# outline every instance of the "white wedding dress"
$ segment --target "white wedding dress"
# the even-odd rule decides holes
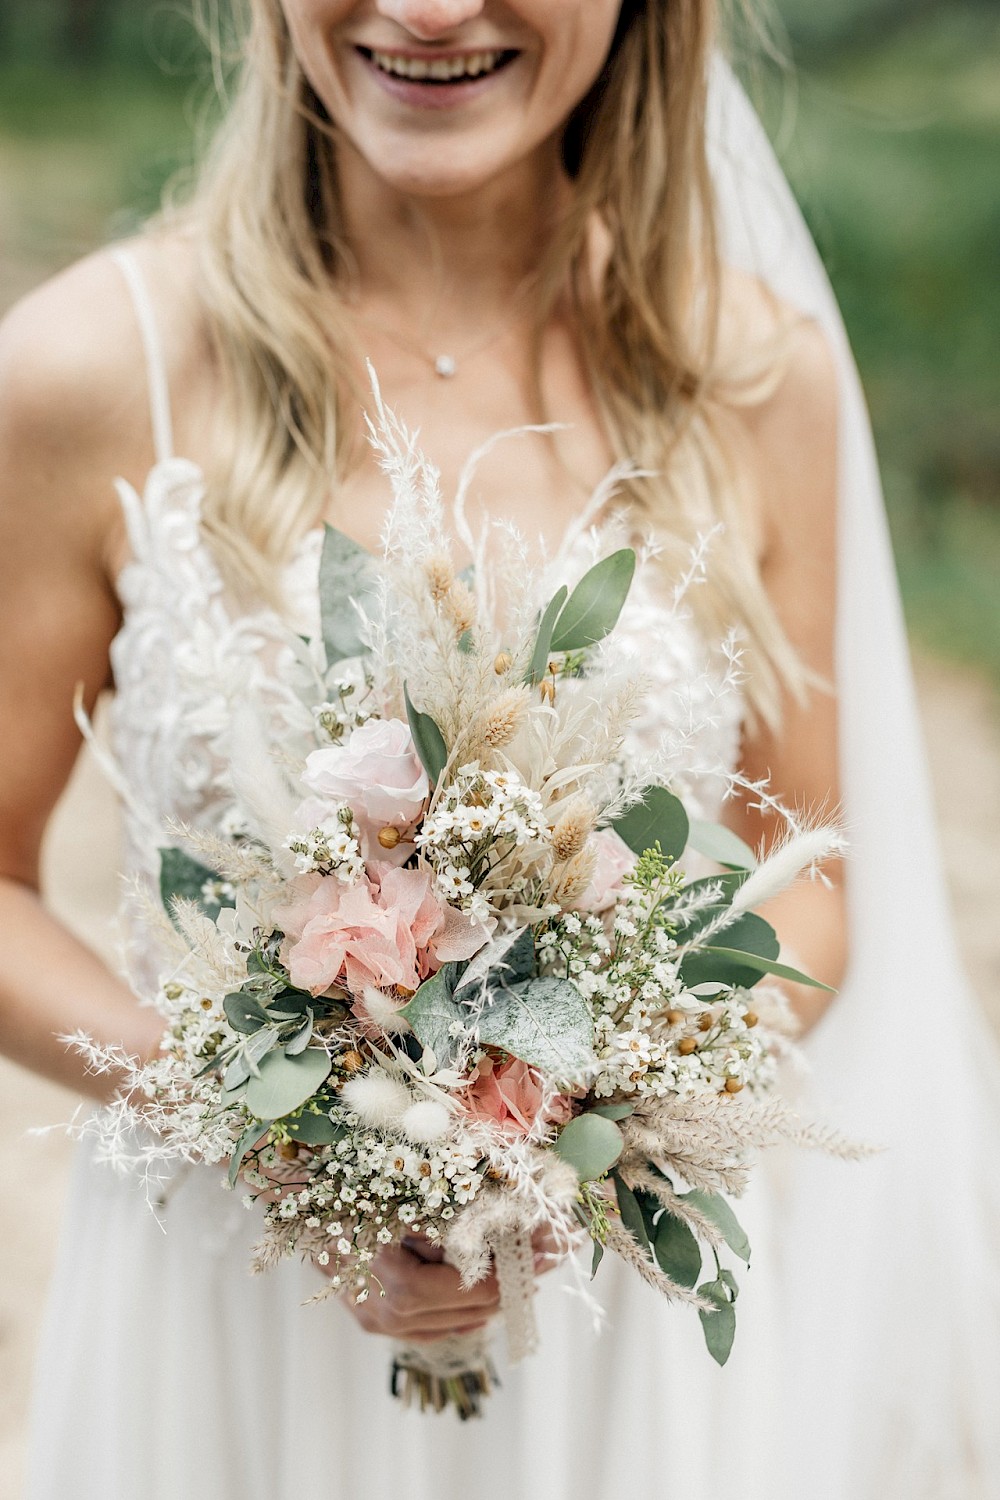
[[[694,1314],[667,1306],[607,1256],[593,1288],[607,1315],[600,1334],[564,1271],[545,1277],[538,1295],[541,1352],[509,1371],[479,1424],[409,1413],[388,1397],[389,1344],[362,1332],[339,1304],[301,1305],[320,1283],[317,1272],[292,1262],[256,1279],[246,1269],[258,1222],[221,1184],[218,1169],[193,1168],[169,1183],[158,1222],[139,1185],[96,1163],[86,1141],[78,1148],[63,1239],[38,1366],[28,1500],[452,1500],[614,1500],[631,1492],[703,1500],[961,1500],[1000,1495],[997,1273],[986,1252],[996,1244],[996,1188],[976,1179],[1000,1139],[994,1100],[981,1087],[975,1068],[992,1069],[948,940],[895,599],[858,393],[822,279],[810,261],[782,185],[746,103],[722,70],[715,79],[717,172],[733,258],[767,273],[771,254],[780,290],[826,324],[845,362],[841,654],[847,817],[859,846],[851,882],[854,946],[851,978],[811,1049],[834,1122],[889,1142],[894,1149],[865,1166],[783,1161],[763,1175],[740,1209],[755,1251],[739,1302],[736,1350],[722,1371],[708,1358]],[[166,818],[216,825],[228,802],[217,768],[231,716],[222,680],[281,708],[280,626],[272,613],[233,614],[199,529],[200,471],[172,451],[169,400],[151,300],[131,259],[121,257],[146,343],[157,459],[141,498],[121,485],[132,556],[119,581],[124,623],[114,643],[113,749],[127,785],[125,869],[145,880]],[[739,740],[739,701],[730,693],[700,713],[688,690],[708,657],[692,621],[638,592],[620,626],[656,675],[643,730],[688,735],[692,765],[732,764]],[[307,615],[313,604],[318,537],[308,536],[288,582]],[[781,224],[791,227],[803,284],[790,286]],[[139,972],[156,967],[139,930],[126,934]],[[711,816],[719,784],[694,777],[692,792]],[[771,231],[763,247],[739,229],[759,231],[770,216]],[[740,172],[726,152],[737,141]]]

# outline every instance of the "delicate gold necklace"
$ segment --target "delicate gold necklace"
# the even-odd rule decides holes
[[[505,319],[485,336],[461,353],[446,351],[432,352],[424,344],[368,315],[355,312],[357,321],[377,331],[400,347],[413,354],[427,364],[438,378],[447,380],[456,376],[459,368],[491,347],[520,320],[513,315],[518,304],[522,301],[531,282],[530,277],[517,290],[511,300],[511,307]]]

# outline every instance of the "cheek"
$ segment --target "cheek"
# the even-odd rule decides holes
[[[600,75],[608,58],[621,10],[620,0],[540,0],[527,15],[528,6],[521,9],[526,21],[533,24],[543,44],[542,64],[538,80],[537,97],[556,123],[565,119],[587,94]]]
[[[281,0],[281,8],[296,57],[303,72],[319,98],[326,104],[331,87],[329,39],[335,29],[344,23],[353,11],[358,9],[357,0]]]

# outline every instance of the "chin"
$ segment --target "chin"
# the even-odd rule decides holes
[[[508,172],[515,171],[521,163],[519,159],[465,143],[460,148],[446,151],[421,149],[410,152],[389,147],[362,153],[365,164],[387,187],[401,194],[437,200],[464,197],[486,188]]]

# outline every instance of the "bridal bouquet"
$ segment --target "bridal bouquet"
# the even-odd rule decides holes
[[[775,932],[750,908],[837,846],[832,829],[799,830],[764,864],[724,828],[690,820],[680,799],[624,749],[643,687],[615,645],[615,627],[634,578],[636,552],[620,546],[545,599],[511,529],[494,526],[470,543],[474,566],[457,572],[443,526],[436,476],[382,405],[372,436],[395,492],[380,559],[327,527],[319,575],[321,629],[312,637],[289,636],[283,669],[298,712],[284,711],[279,728],[252,701],[235,710],[226,772],[233,796],[224,834],[182,827],[160,854],[169,957],[155,1001],[166,1024],[160,1055],[143,1067],[90,1050],[95,1062],[131,1067],[127,1087],[100,1123],[110,1146],[143,1137],[149,1159],[228,1163],[228,1183],[263,1208],[258,1270],[296,1253],[324,1267],[329,1289],[360,1300],[378,1293],[378,1249],[405,1238],[438,1247],[471,1285],[496,1266],[512,1358],[532,1349],[533,1235],[557,1254],[593,1242],[593,1270],[610,1250],[664,1296],[696,1307],[711,1354],[724,1363],[733,1340],[738,1284],[726,1256],[747,1262],[750,1248],[728,1201],[745,1188],[755,1147],[812,1136],[771,1090],[788,1027],[783,1001],[766,976],[814,982],[781,962]],[[392,1388],[407,1399],[474,1414],[492,1380],[488,1340],[479,1335],[397,1350]]]

